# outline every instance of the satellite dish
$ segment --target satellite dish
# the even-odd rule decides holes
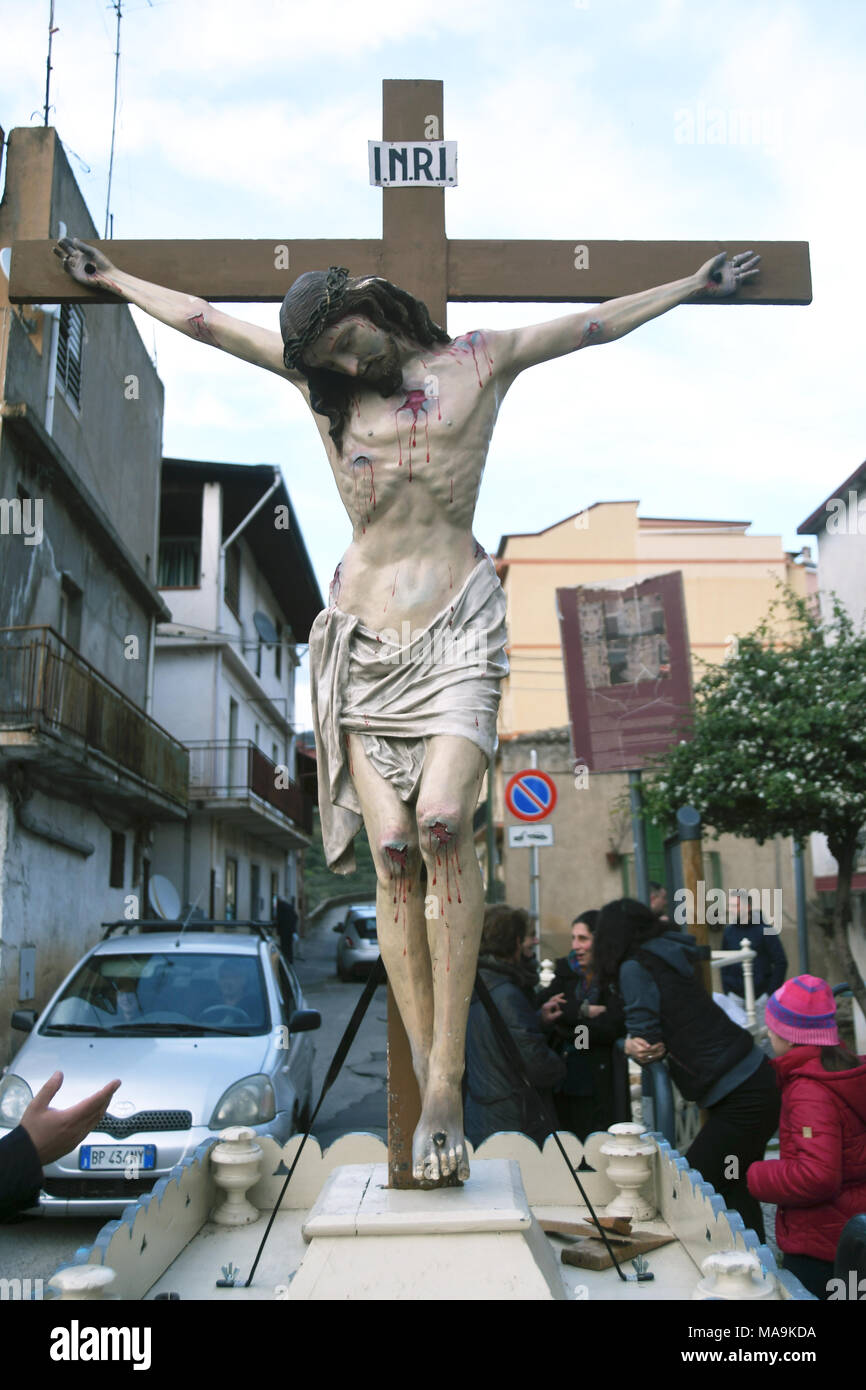
[[[9,279],[11,259],[11,247],[3,247],[0,251],[0,268],[7,279]]]
[[[149,883],[149,895],[151,904],[156,915],[167,921],[175,921],[179,920],[181,905],[179,896],[171,881],[161,875],[157,874],[152,876]]]
[[[267,615],[260,610],[253,613],[253,622],[259,636],[266,645],[276,645],[280,642],[275,626]]]

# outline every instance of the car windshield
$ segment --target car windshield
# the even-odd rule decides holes
[[[191,952],[172,954],[154,952],[138,954],[97,954],[83,963],[38,1029],[53,1035],[86,1033],[131,1036],[169,1036],[222,1034],[247,1035],[268,1032],[266,998],[259,958],[249,955]]]
[[[371,915],[360,915],[351,917],[347,925],[348,929],[354,929],[359,938],[372,940],[376,938],[376,918],[374,914]]]

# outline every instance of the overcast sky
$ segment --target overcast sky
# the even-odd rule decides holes
[[[380,138],[382,78],[442,78],[445,83],[445,136],[459,143],[459,188],[445,192],[448,233],[456,237],[723,239],[732,252],[766,239],[810,241],[815,302],[808,308],[681,307],[619,342],[535,368],[515,383],[501,413],[481,495],[475,534],[492,551],[504,532],[538,530],[596,501],[635,498],[643,515],[739,518],[799,549],[796,527],[866,455],[863,241],[866,9],[859,0],[723,0],[437,0],[417,5],[401,0],[287,0],[132,0],[124,6],[120,99],[112,206],[117,238],[376,237],[381,233],[381,192],[368,184],[367,140]],[[282,466],[323,591],[351,534],[315,431],[297,392],[276,378],[138,318],[166,388],[164,450],[170,455]],[[114,11],[104,0],[56,0],[51,114],[98,228],[104,223],[114,70]],[[0,0],[0,123],[6,129],[42,121],[49,0]],[[566,306],[452,305],[447,326],[452,333],[554,317]],[[277,306],[242,305],[236,312],[277,327]]]

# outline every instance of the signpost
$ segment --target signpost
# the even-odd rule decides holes
[[[523,822],[540,822],[550,815],[556,805],[557,793],[555,784],[550,776],[537,768],[537,753],[533,748],[530,756],[531,766],[512,775],[505,788],[505,803],[510,812]],[[516,842],[512,840],[512,831],[522,832],[525,837],[522,844],[529,848],[530,888],[530,916],[534,935],[540,937],[539,876],[538,850],[540,845],[553,845],[553,826],[541,828],[549,833],[549,838],[537,838],[539,832],[519,827],[509,827],[509,847],[516,847]]]

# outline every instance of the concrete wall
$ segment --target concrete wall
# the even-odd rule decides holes
[[[83,308],[85,324],[80,407],[59,386],[55,396],[53,438],[110,517],[127,548],[152,579],[155,571],[163,401],[163,388],[128,309],[119,305],[88,305]],[[6,192],[0,212],[0,245],[8,245],[18,236],[58,236],[62,220],[70,233],[86,240],[98,237],[96,230],[53,129],[17,129],[10,134]],[[27,305],[24,315],[37,319],[37,332],[28,336],[14,314],[17,335],[10,345],[4,395],[8,402],[25,402],[43,420],[48,380],[50,321]],[[50,177],[50,213],[28,224],[21,211],[21,200],[33,200]]]
[[[127,308],[119,306],[85,306],[80,406],[57,384],[52,418],[46,419],[53,318],[30,305],[16,310],[8,304],[6,277],[0,277],[0,396],[7,403],[27,406],[28,415],[43,427],[117,535],[126,555],[152,582],[155,576],[163,388]],[[23,1034],[8,1035],[8,1015],[18,1004],[41,1008],[66,973],[100,937],[100,922],[122,916],[125,896],[141,889],[132,882],[135,831],[121,813],[101,803],[99,783],[88,782],[76,804],[38,790],[29,798],[28,809],[38,820],[96,848],[87,859],[19,827],[6,785],[0,785],[0,1053],[4,1059],[21,1044]],[[60,627],[63,573],[81,590],[81,631],[75,647],[107,678],[143,708],[146,697],[149,612],[141,590],[132,586],[88,510],[60,489],[32,446],[6,422],[0,424],[0,497],[16,498],[19,485],[43,504],[43,540],[29,547],[20,535],[0,536],[0,626],[35,624]],[[12,131],[8,148],[5,192],[0,209],[0,243],[59,235],[63,221],[70,233],[93,238],[96,230],[53,129],[32,128]],[[36,946],[36,998],[22,1001],[18,994],[20,947]],[[111,829],[126,834],[125,888],[109,888]],[[125,640],[131,634],[139,639],[138,660],[125,657]],[[147,827],[140,824],[136,872],[139,877]]]
[[[846,496],[840,499],[845,503],[845,529],[837,531],[824,528],[819,537],[819,581],[822,611],[827,618],[832,614],[830,599],[831,591],[835,591],[856,624],[866,623],[866,481],[857,488],[850,490],[856,498],[856,507],[853,499]]]
[[[103,511],[133,559],[152,581],[155,575],[163,398],[163,388],[127,307],[84,306],[85,336],[82,357],[81,402],[77,407],[58,381],[49,433]],[[4,575],[0,625],[49,624],[60,625],[62,571],[82,590],[80,653],[141,706],[145,702],[148,617],[98,544],[91,527],[60,498],[9,428],[0,423],[0,497],[15,498],[19,484],[43,503],[44,540],[38,545],[25,545],[22,536],[1,536]],[[53,129],[17,129],[10,134],[6,187],[0,210],[0,245],[8,245],[17,237],[58,236],[61,223],[85,240],[97,233]],[[23,404],[45,426],[52,319],[30,305],[18,312],[8,306],[6,278],[0,277],[0,307],[8,332],[0,362],[0,395],[7,404]],[[140,660],[127,660],[123,651],[127,635],[139,638]]]
[[[91,842],[95,852],[86,858],[35,836],[18,825],[8,788],[0,783],[0,1041],[0,1064],[6,1064],[27,1035],[8,1030],[10,1012],[19,1007],[41,1009],[70,969],[101,938],[101,921],[122,918],[126,896],[141,889],[133,882],[134,828],[117,817],[110,828],[93,810],[35,792],[29,800],[31,814],[77,840]],[[111,828],[126,833],[124,888],[109,888]],[[19,952],[22,947],[36,947],[36,993],[32,999],[19,997]]]

